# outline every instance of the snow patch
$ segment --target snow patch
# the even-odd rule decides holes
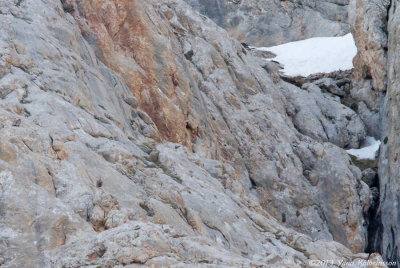
[[[297,41],[284,44],[272,47],[265,47],[253,48],[262,51],[269,51],[277,55],[274,59],[270,59],[281,63],[284,67],[283,73],[290,76],[302,76],[306,77],[312,74],[319,73],[328,73],[340,70],[348,70],[353,68],[353,59],[357,53],[357,48],[351,32],[347,35],[338,37],[320,37]]]
[[[367,137],[365,143],[363,147],[359,149],[353,149],[347,150],[347,153],[352,155],[356,157],[360,160],[364,159],[368,159],[373,160],[375,159],[377,155],[377,151],[378,151],[381,144],[381,142],[372,137]]]

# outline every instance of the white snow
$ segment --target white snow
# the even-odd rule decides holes
[[[372,137],[367,137],[364,146],[360,149],[353,149],[347,150],[347,153],[352,155],[356,157],[360,160],[363,159],[368,159],[373,160],[376,158],[376,154],[379,149],[381,142],[376,140]]]
[[[277,55],[274,59],[270,59],[281,63],[284,67],[283,73],[290,76],[303,76],[305,77],[317,73],[328,73],[340,70],[348,70],[353,68],[352,60],[358,52],[352,34],[350,33],[346,35],[338,37],[320,37],[297,41],[284,44],[272,47],[260,47],[254,49],[265,51],[269,51]]]

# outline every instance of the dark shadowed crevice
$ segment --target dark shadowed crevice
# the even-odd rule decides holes
[[[381,245],[383,229],[381,214],[380,214],[378,209],[379,207],[380,198],[379,193],[378,195],[374,197],[373,204],[369,209],[367,214],[365,217],[368,226],[367,230],[368,230],[367,236],[368,240],[366,251],[368,253],[373,253],[377,252],[381,254],[383,250]],[[371,189],[374,188],[378,189],[378,194],[379,192],[379,178],[377,178],[374,183],[371,187]]]

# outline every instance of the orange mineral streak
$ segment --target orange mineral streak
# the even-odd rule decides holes
[[[163,140],[190,145],[193,134],[187,130],[186,124],[190,98],[190,84],[185,77],[181,77],[182,66],[177,63],[174,43],[170,41],[171,31],[162,21],[152,21],[157,20],[156,16],[152,16],[151,11],[145,9],[144,4],[137,0],[122,1],[106,0],[89,0],[80,2],[79,6],[80,14],[75,12],[75,17],[82,16],[77,19],[81,25],[85,22],[90,28],[90,33],[95,37],[102,61],[112,69],[121,75],[133,94],[138,98],[140,108],[150,116],[157,127]]]

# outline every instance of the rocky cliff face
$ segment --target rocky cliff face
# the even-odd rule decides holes
[[[398,60],[399,34],[398,30],[399,14],[398,1],[390,1],[387,26],[388,38],[387,75],[387,92],[385,100],[384,112],[383,116],[384,122],[384,132],[382,137],[384,141],[381,154],[380,169],[381,198],[380,205],[378,212],[379,218],[379,231],[374,242],[374,246],[382,252],[386,259],[396,260],[400,260],[399,239],[399,230],[398,232],[399,220],[398,211],[399,207],[398,203],[399,193],[399,180],[398,150],[399,146],[398,139],[398,118],[397,111],[399,106],[397,97],[398,95],[398,89],[399,79],[396,74],[398,67]]]
[[[288,0],[284,1],[268,0],[184,0],[201,13],[210,18],[223,28],[224,28],[235,38],[241,42],[245,42],[257,46],[271,46],[291,41],[304,39],[317,36],[329,36],[342,35],[349,32],[348,15],[348,10],[349,0]]]
[[[0,264],[5,267],[73,267],[95,265],[110,267],[139,264],[170,267],[211,266],[257,267],[262,265],[301,267],[313,260],[344,260],[367,259],[368,254],[359,254],[367,247],[367,213],[373,201],[370,187],[362,179],[362,173],[342,148],[359,146],[368,131],[361,116],[341,103],[334,88],[344,90],[346,84],[325,76],[298,86],[282,81],[274,66],[268,66],[208,18],[200,15],[181,0],[143,1],[102,1],[0,0],[0,46],[0,127]]]
[[[358,74],[357,78],[363,83],[369,85],[363,89],[369,88],[370,94],[381,90],[380,94],[385,101],[380,105],[381,135],[383,142],[381,149],[379,168],[380,204],[376,212],[373,231],[370,235],[370,250],[382,252],[385,259],[399,262],[400,258],[399,243],[400,239],[398,225],[399,227],[399,175],[398,154],[399,150],[398,133],[399,120],[398,112],[399,102],[398,98],[399,82],[397,75],[399,63],[398,57],[399,39],[398,25],[399,21],[399,1],[366,1],[356,0],[354,4],[359,8],[353,11],[355,15],[354,26],[355,35],[361,51],[355,61]]]
[[[359,53],[354,60],[354,64],[356,71],[356,80],[367,79],[372,79],[374,89],[378,91],[385,91],[387,84],[387,77],[386,70],[388,46],[387,23],[388,9],[390,5],[390,1],[386,0],[374,1],[368,1],[352,0],[352,8],[350,11],[350,19]]]

